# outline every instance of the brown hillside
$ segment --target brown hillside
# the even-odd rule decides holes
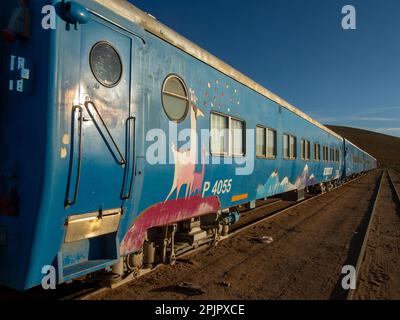
[[[382,134],[359,129],[345,127],[333,126],[327,126],[332,130],[349,140],[369,153],[378,159],[378,160],[382,166],[395,167],[393,166],[400,167],[400,138],[395,137]]]

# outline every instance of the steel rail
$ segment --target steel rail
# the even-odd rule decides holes
[[[225,236],[219,238],[218,244],[225,241],[247,230],[259,225],[270,221],[288,212],[289,210],[294,209],[311,201],[322,197],[335,190],[338,190],[350,184],[352,184],[376,171],[372,171],[347,182],[333,189],[329,192],[312,196],[307,199],[288,206],[277,212],[244,225],[244,226],[237,229]],[[169,266],[164,264],[160,264],[150,270],[143,270],[139,275],[133,276],[129,276],[124,280],[117,284],[110,287],[104,287],[82,295],[83,296],[76,295],[76,299],[83,300],[88,300],[93,296],[125,285],[159,269],[159,268]],[[208,243],[184,253],[177,255],[176,259],[182,259],[207,250],[213,246]],[[271,206],[276,203],[266,204],[245,212],[249,214],[254,211]]]
[[[370,216],[367,229],[364,236],[363,243],[361,248],[357,259],[356,270],[356,283],[358,283],[361,267],[364,261],[370,233],[373,225],[374,218],[375,218],[379,200],[380,198],[383,182],[386,171],[387,170],[383,171],[379,180],[379,185],[378,190],[374,199],[374,204]],[[354,296],[357,291],[357,287],[356,289],[350,289],[347,295],[346,300],[354,300]]]
[[[388,170],[388,175],[390,183],[392,187],[397,198],[397,201],[400,205],[400,194],[397,187],[396,188],[396,184],[395,184],[391,174],[390,170]]]

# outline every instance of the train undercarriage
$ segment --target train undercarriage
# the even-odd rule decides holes
[[[242,216],[250,213],[256,209],[277,203],[283,201],[294,204],[302,201],[312,196],[329,192],[340,186],[348,180],[352,180],[355,176],[351,179],[341,180],[335,180],[308,187],[303,190],[283,194],[277,197],[259,200],[207,215],[180,222],[172,225],[155,228],[148,230],[146,240],[141,250],[122,258],[119,263],[108,270],[89,276],[97,281],[100,278],[102,282],[112,286],[117,286],[124,283],[130,279],[134,278],[149,272],[159,265],[174,265],[178,258],[199,248],[206,248],[211,246],[215,246],[229,234],[235,225],[239,224]]]

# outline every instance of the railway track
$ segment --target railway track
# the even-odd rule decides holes
[[[39,298],[61,300],[89,300],[94,296],[125,285],[159,269],[165,267],[169,266],[161,264],[150,270],[141,270],[140,274],[133,274],[127,277],[123,280],[114,285],[100,286],[97,282],[92,286],[86,283],[82,285],[76,284],[74,289],[71,289],[70,285],[64,286],[52,294],[52,292],[44,293],[40,290],[32,291],[31,294],[24,295],[23,299],[29,299],[29,295],[35,299]],[[259,225],[273,220],[298,207],[306,204],[311,201],[322,197],[327,194],[320,194],[316,195],[310,195],[305,200],[294,203],[294,202],[286,204],[282,201],[275,201],[260,206],[252,210],[245,211],[246,216],[258,211],[266,211],[262,215],[258,214],[258,218],[240,225],[233,228],[229,234],[219,239],[222,242],[232,238],[246,231]],[[211,244],[206,244],[204,245],[192,250],[181,254],[176,257],[179,260],[187,258],[195,254],[206,250],[210,248]],[[349,181],[334,189],[340,189],[345,186],[356,182],[365,176],[365,174],[353,180]],[[340,193],[336,198],[341,197]]]
[[[263,216],[244,224],[237,228],[235,228],[227,235],[218,239],[222,242],[232,238],[246,231],[259,225],[275,219],[283,215],[289,211],[306,204],[311,201],[324,196],[327,194],[323,194],[313,195],[302,201],[291,204],[281,209],[275,210],[271,213],[267,213]],[[151,270],[144,270],[140,275],[136,275],[129,277],[115,285],[110,286],[112,290],[125,285],[159,269],[167,265],[159,265]],[[94,296],[110,290],[110,287],[104,287],[82,295],[75,296],[74,299],[85,300],[90,300]],[[210,248],[210,245],[206,244],[195,249],[177,256],[178,260],[187,258],[195,254],[206,250]],[[272,203],[266,204],[246,212],[248,215],[255,211],[266,210],[277,205],[280,202],[278,201]],[[338,187],[332,190],[340,189],[345,186],[356,182],[365,176],[364,175],[345,183]],[[339,198],[342,195],[338,195]]]
[[[390,170],[388,170],[388,174],[389,178],[392,188],[393,189],[395,194],[396,194],[397,200],[400,204],[400,191],[397,185],[400,184],[400,179],[397,179],[396,183],[395,184],[395,179],[393,179],[393,172],[392,174]],[[400,170],[399,172],[397,168],[396,173],[397,171],[397,175],[396,177],[398,178],[400,174]]]
[[[387,177],[390,187],[393,191],[395,197],[394,201],[400,204],[400,194],[398,189],[392,177],[390,170],[384,170],[379,180],[379,186],[377,191],[375,195],[373,206],[369,219],[368,225],[366,229],[361,248],[360,249],[358,255],[356,267],[356,278],[357,288],[354,290],[349,290],[346,300],[354,300],[358,290],[358,286],[360,278],[361,270],[365,261],[367,248],[370,238],[371,231],[374,225],[375,219],[378,213],[379,207],[381,205],[382,197],[382,191],[384,187],[384,183],[385,177]]]

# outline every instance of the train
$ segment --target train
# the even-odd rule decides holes
[[[230,226],[240,220],[240,207],[254,208],[258,201],[284,195],[300,202],[311,191],[325,192],[378,166],[375,158],[284,100],[164,25],[155,18],[123,0],[34,0],[0,2],[1,34],[0,44],[1,72],[0,137],[0,285],[22,291],[39,286],[50,277],[59,285],[95,275],[118,277],[161,263],[173,263],[180,252],[218,241]]]

